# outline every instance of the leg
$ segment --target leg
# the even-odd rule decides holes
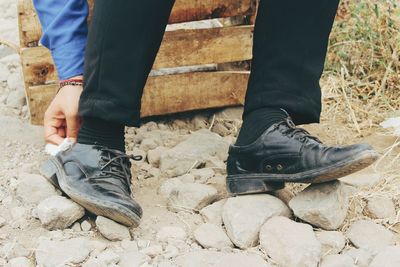
[[[122,152],[124,148],[124,125],[137,125],[139,120],[141,97],[143,88],[161,42],[171,9],[173,5],[174,0],[147,0],[143,1],[123,0],[96,0],[93,20],[90,28],[85,61],[85,84],[83,93],[80,99],[80,114],[84,120],[78,135],[77,143],[69,149],[58,154],[43,165],[41,170],[44,175],[59,185],[60,189],[72,199],[94,214],[104,216],[129,226],[138,226],[142,215],[142,210],[139,204],[131,198],[131,180],[130,159],[138,160],[142,157],[129,156]]]
[[[89,32],[85,61],[85,85],[80,104],[80,116],[85,117],[93,117],[126,125],[133,126],[138,124],[140,116],[140,109],[142,92],[160,45],[174,0],[165,0],[161,1],[155,0],[138,1],[116,0],[111,1],[103,0],[98,0],[95,4],[93,19]]]
[[[142,92],[160,45],[174,0],[156,1],[158,0],[134,1],[118,0],[114,1],[98,0],[95,4],[93,19],[89,32],[85,61],[85,71],[84,75],[85,85],[80,99],[79,114],[83,119],[83,123],[78,135],[78,142],[84,144],[99,144],[122,151],[125,147],[124,136],[124,125],[135,126],[139,124]]]
[[[227,166],[227,186],[229,191],[234,194],[258,193],[274,190],[285,182],[316,183],[331,181],[367,167],[377,159],[377,154],[370,145],[362,144],[341,147],[328,147],[304,130],[296,126],[282,109],[286,110],[297,124],[319,122],[321,107],[321,95],[319,81],[323,69],[329,35],[339,0],[289,1],[261,0],[259,8],[254,36],[253,59],[252,70],[246,97],[243,125],[236,144],[230,148]]]
[[[254,40],[252,68],[245,103],[245,116],[254,110],[265,107],[272,108],[283,108],[291,115],[296,124],[319,122],[321,107],[321,96],[319,80],[323,70],[329,36],[338,5],[339,0],[294,1],[286,0],[279,1],[273,0],[261,0],[256,21]]]

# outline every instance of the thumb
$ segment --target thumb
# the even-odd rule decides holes
[[[76,116],[68,116],[67,115],[66,120],[67,138],[70,138],[76,140],[80,126],[80,119]]]

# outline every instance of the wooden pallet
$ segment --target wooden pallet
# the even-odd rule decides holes
[[[158,76],[150,76],[147,81],[142,99],[141,117],[181,112],[186,111],[243,104],[249,73],[248,71],[210,71],[208,72],[195,72]],[[243,61],[251,59],[252,53],[253,25],[237,25],[235,26],[206,29],[198,29],[167,31],[152,69],[168,68],[197,65]],[[41,33],[41,28],[31,0],[18,0],[19,23],[21,56],[26,91],[32,124],[42,124],[43,115],[57,89],[58,75],[52,59],[49,50],[39,44]],[[201,20],[212,18],[225,18],[237,16],[253,16],[256,9],[256,0],[176,0],[169,22],[176,23]],[[93,0],[89,0],[90,9],[93,9]]]

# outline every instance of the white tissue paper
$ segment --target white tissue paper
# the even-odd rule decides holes
[[[46,144],[45,148],[45,152],[48,154],[52,156],[54,156],[60,152],[69,149],[74,144],[74,140],[73,139],[65,138],[63,142],[59,145],[50,144]]]

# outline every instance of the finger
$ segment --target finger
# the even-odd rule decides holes
[[[44,133],[46,142],[51,143],[58,145],[62,143],[64,139],[64,138],[58,135],[58,129],[61,127],[63,119],[58,119],[52,118],[54,119],[45,120],[44,125]]]
[[[66,120],[67,128],[66,126],[67,132],[67,138],[70,138],[76,140],[78,133],[80,125],[79,120],[77,116],[67,116]]]
[[[48,143],[51,143],[56,145],[60,145],[64,140],[65,139],[60,136],[56,134],[51,134],[53,135],[46,136],[46,138],[45,138]]]

